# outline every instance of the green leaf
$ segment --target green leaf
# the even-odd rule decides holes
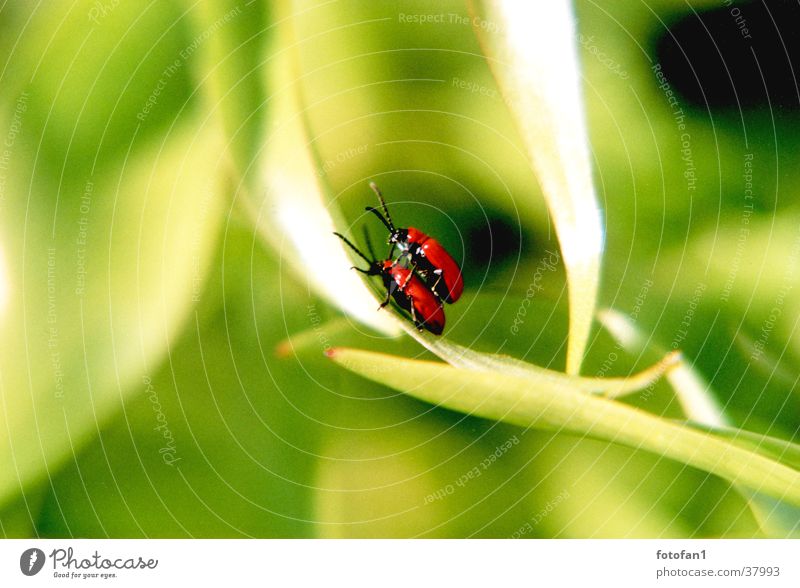
[[[73,199],[64,202],[53,231],[53,209],[45,204],[25,215],[26,199],[18,196],[3,223],[3,245],[9,253],[9,302],[3,320],[2,345],[0,349],[0,503],[51,475],[70,455],[86,444],[121,407],[123,398],[142,389],[132,385],[159,362],[180,326],[184,323],[204,281],[222,218],[222,194],[215,187],[220,138],[214,127],[202,127],[195,118],[189,117],[154,149],[133,155],[115,177],[106,176],[72,189]],[[14,177],[13,192],[25,195],[19,177]],[[28,217],[24,230],[8,220]],[[33,201],[47,185],[34,183]]]
[[[774,437],[755,433],[734,428],[728,427],[726,428],[711,428],[715,433],[722,435],[733,440],[741,445],[768,455],[792,468],[800,470],[800,445]]]
[[[575,41],[574,15],[569,0],[557,0],[537,4],[506,0],[475,0],[472,4],[477,15],[473,22],[493,72],[516,121],[549,208],[558,237],[566,269],[570,304],[570,321],[566,371],[574,375],[579,372],[588,341],[597,303],[603,240],[599,204],[594,191],[585,116],[580,84],[581,76]],[[531,24],[536,22],[536,33],[531,33]]]
[[[335,459],[320,460],[316,487],[320,489],[315,497],[319,534],[323,538],[494,537],[509,537],[528,515],[529,503],[525,496],[526,486],[507,483],[524,469],[528,454],[525,437],[517,430],[485,426],[461,415],[433,410],[403,394],[390,402],[381,402],[380,414],[369,408],[370,415],[358,419],[358,429],[329,436],[322,453]],[[354,393],[364,384],[354,381],[338,391]],[[352,405],[340,403],[338,411],[352,410]],[[367,398],[380,399],[383,395],[377,390]]]
[[[433,362],[409,360],[355,349],[336,349],[330,356],[342,366],[363,376],[437,405],[473,415],[527,427],[544,427],[608,440],[655,453],[712,473],[729,481],[795,504],[800,504],[800,473],[775,461],[716,436],[673,423],[616,401],[588,395],[556,385],[546,378],[534,385],[531,380],[503,374],[462,370]]]
[[[736,493],[730,491],[730,484],[717,477],[654,454],[595,439],[540,433],[535,438],[540,442],[529,451],[537,460],[536,476],[529,481],[539,499],[555,503],[555,508],[545,510],[537,528],[546,527],[542,535],[552,538],[572,537],[587,538],[674,538],[721,536],[758,536],[758,526],[750,515],[747,503]],[[542,512],[544,508],[538,507],[532,512]],[[567,500],[557,500],[566,495]]]
[[[35,521],[41,510],[45,494],[43,490],[31,491],[18,495],[12,500],[0,507],[0,538],[28,538],[36,536]]]
[[[686,416],[693,421],[714,427],[726,426],[728,422],[712,390],[697,371],[682,357],[674,368],[667,373],[667,377]],[[628,316],[612,309],[604,309],[598,312],[598,320],[605,329],[609,331],[619,344],[630,353],[643,354],[651,348],[655,353],[664,354],[663,347],[652,344],[639,327]]]
[[[96,437],[55,476],[42,509],[34,512],[37,535],[49,537],[80,536],[147,537],[308,537],[314,534],[313,496],[318,437],[330,429],[303,416],[310,403],[323,404],[330,395],[322,388],[309,385],[307,373],[318,365],[327,368],[326,382],[335,381],[337,369],[317,353],[316,364],[306,361],[301,365],[275,356],[270,350],[282,334],[274,325],[285,321],[292,330],[307,323],[305,312],[286,311],[277,301],[283,295],[295,300],[307,294],[293,281],[276,279],[280,262],[259,247],[254,248],[251,228],[230,226],[211,264],[211,274],[195,312],[170,349],[169,359],[153,366],[146,380],[136,379],[125,401],[124,410],[104,426]],[[293,396],[291,392],[303,389],[303,400]],[[252,272],[253,283],[240,279]]]
[[[350,270],[352,264],[343,244],[333,233],[344,223],[334,221],[339,218],[337,208],[329,205],[321,179],[314,171],[314,155],[310,148],[297,99],[297,89],[291,61],[291,51],[282,51],[274,57],[270,73],[270,87],[277,89],[271,96],[272,107],[269,124],[271,131],[266,137],[263,152],[263,174],[265,189],[250,194],[243,204],[263,241],[277,251],[298,278],[333,304],[365,324],[385,333],[395,334],[400,331],[389,313],[375,313],[375,300],[356,273]],[[279,42],[288,43],[291,38],[290,20],[285,18],[277,33]]]
[[[613,378],[585,377],[575,376],[541,367],[506,355],[479,352],[471,349],[426,333],[421,333],[406,321],[400,324],[408,334],[413,337],[435,354],[453,366],[471,370],[494,371],[529,379],[534,383],[546,382],[554,389],[571,389],[586,393],[603,395],[611,398],[622,396],[644,389],[680,364],[681,356],[679,352],[669,353],[660,361],[640,372],[626,377]]]
[[[740,489],[748,500],[750,507],[764,532],[773,537],[800,537],[800,507],[746,489]],[[800,470],[800,445],[773,437],[729,427],[707,429],[746,449],[757,452],[796,470]]]
[[[200,88],[204,91],[209,111],[219,118],[227,139],[225,150],[230,156],[236,171],[236,178],[248,188],[258,168],[256,164],[263,137],[265,105],[268,101],[263,74],[264,48],[268,41],[266,6],[263,2],[239,2],[235,0],[223,0],[203,3],[187,2],[194,25],[194,37],[183,51],[194,71]]]
[[[691,421],[689,425],[716,433],[749,450],[755,451],[794,469],[800,469],[800,447],[788,442],[731,427],[711,388],[697,371],[684,360],[666,375],[685,414]],[[770,536],[783,537],[795,535],[800,529],[800,509],[738,485],[736,489],[746,500],[764,532]],[[598,313],[600,323],[612,333],[619,343],[630,352],[643,353],[651,346],[661,353],[661,347],[650,343],[630,318],[614,310],[606,309]]]
[[[57,0],[45,7],[39,5],[8,30],[15,30],[15,46],[3,71],[1,101],[13,102],[22,91],[29,94],[29,108],[24,118],[23,135],[36,138],[37,176],[54,182],[52,195],[59,194],[59,200],[70,198],[65,182],[78,178],[80,182],[107,169],[117,170],[127,156],[134,152],[130,148],[133,143],[140,145],[152,138],[157,141],[167,133],[177,113],[191,103],[192,89],[188,69],[179,54],[188,44],[186,24],[175,2],[159,2],[146,7],[120,2],[100,13],[97,2],[90,0],[65,1]],[[19,162],[19,153],[15,153],[15,167]]]

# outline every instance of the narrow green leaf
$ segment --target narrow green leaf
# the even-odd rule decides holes
[[[400,325],[407,333],[430,351],[453,366],[471,370],[494,371],[522,378],[529,378],[535,383],[546,380],[556,387],[573,389],[586,393],[600,394],[609,397],[618,397],[644,389],[663,375],[668,374],[681,363],[681,355],[678,351],[666,354],[661,361],[638,373],[627,377],[613,378],[598,378],[582,377],[548,369],[505,355],[482,353],[435,336],[420,332],[407,321],[403,321]]]
[[[194,37],[181,54],[195,71],[198,82],[206,96],[209,110],[219,118],[227,139],[225,149],[230,155],[239,180],[245,182],[257,168],[254,164],[261,146],[264,112],[267,99],[262,72],[263,50],[268,32],[265,4],[258,2],[239,2],[235,0],[219,0],[212,3],[187,2],[194,27]]]
[[[464,413],[526,427],[549,428],[599,438],[651,452],[709,472],[758,492],[800,505],[800,472],[715,435],[671,422],[619,402],[582,393],[548,379],[533,384],[531,380],[503,374],[463,370],[434,362],[410,360],[361,350],[337,349],[329,355],[344,367],[365,377],[434,404]]]
[[[80,193],[83,197],[66,202],[62,208],[63,221],[53,239],[47,209],[29,215],[27,234],[18,228],[25,217],[23,189],[13,183],[14,202],[8,222],[3,225],[3,245],[15,253],[9,268],[11,292],[0,348],[0,504],[53,474],[72,453],[79,451],[122,406],[123,398],[145,391],[143,381],[160,362],[200,296],[217,240],[224,197],[215,184],[221,139],[213,125],[204,127],[193,116],[150,150],[132,155],[116,177],[106,175],[87,183]],[[44,201],[46,186],[35,184],[33,197]]]
[[[291,336],[284,339],[276,346],[275,352],[278,357],[287,357],[294,354],[308,351],[312,349],[318,351],[320,345],[330,345],[329,341],[331,337],[335,337],[341,333],[348,332],[352,330],[351,322],[345,317],[339,317],[327,321],[321,324],[314,324],[309,328],[293,334]]]
[[[710,386],[696,370],[683,359],[679,364],[666,375],[686,415],[691,421],[688,425],[718,434],[747,449],[766,456],[794,469],[800,468],[800,447],[787,442],[734,428],[730,424]],[[734,488],[747,500],[752,513],[764,533],[770,536],[783,537],[795,535],[800,527],[800,509],[737,484]],[[649,342],[645,335],[627,316],[612,309],[605,309],[598,312],[598,320],[626,350],[632,353],[643,353],[650,347],[661,353],[662,348]]]
[[[670,370],[667,377],[686,416],[693,421],[713,427],[723,427],[729,424],[717,399],[701,375],[682,357],[675,368]],[[650,349],[655,353],[664,354],[664,348],[653,344],[628,316],[613,309],[603,309],[598,312],[598,321],[616,340],[624,349],[633,354],[641,354]]]
[[[574,15],[569,0],[532,3],[513,0],[476,0],[470,3],[477,15],[473,22],[487,58],[508,105],[517,122],[519,130],[540,183],[559,239],[567,275],[570,307],[570,322],[566,372],[574,374],[579,372],[589,337],[596,306],[603,242],[602,226],[598,202],[594,191],[586,125],[580,85],[581,76],[575,41]]]
[[[339,213],[335,206],[329,206],[321,179],[315,170],[314,157],[297,100],[296,77],[293,73],[290,51],[281,51],[274,57],[270,77],[270,87],[274,88],[269,124],[270,132],[266,135],[262,163],[262,172],[265,189],[251,194],[243,202],[262,239],[276,251],[298,277],[335,306],[383,333],[398,334],[398,319],[387,312],[375,312],[377,302],[356,272],[349,270],[353,264],[342,242],[332,234],[345,224],[337,221]],[[280,46],[286,45],[292,37],[289,20],[284,19],[277,33]]]
[[[730,438],[743,446],[751,448],[769,456],[795,469],[800,469],[800,445],[774,437],[755,433],[734,428],[721,428],[712,430],[716,433]]]
[[[751,510],[764,532],[773,537],[800,537],[800,507],[787,503],[759,493],[740,488],[743,495],[748,499]],[[729,427],[711,429],[714,433],[728,438],[733,442],[749,450],[755,451],[789,467],[800,470],[800,445],[777,438]]]

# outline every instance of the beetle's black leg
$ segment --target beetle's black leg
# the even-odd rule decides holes
[[[400,287],[401,290],[404,290],[416,270],[416,264],[414,264],[409,266],[409,272],[403,283]]]
[[[421,332],[424,330],[423,325],[417,318],[414,305],[412,300],[412,302],[410,310],[412,318],[412,320],[417,329]]]
[[[345,237],[341,234],[337,232],[332,233],[343,241],[357,254],[369,264],[372,265],[375,263],[375,260],[371,260],[364,255],[356,246]]]
[[[385,300],[379,305],[378,310],[380,310],[386,307],[390,302],[392,294],[393,291],[392,291],[391,287],[387,289],[387,295]]]
[[[432,273],[437,276],[437,278],[434,283],[429,287],[437,296],[439,295],[438,290],[439,285],[442,281],[443,276],[443,272],[441,268],[435,269]],[[445,297],[445,299],[449,298],[449,292],[447,292]]]

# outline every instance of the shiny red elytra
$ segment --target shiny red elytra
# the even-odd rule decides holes
[[[392,297],[400,308],[410,313],[415,326],[421,331],[425,329],[436,335],[440,335],[443,331],[445,324],[445,316],[441,301],[432,292],[414,273],[412,268],[402,266],[396,261],[389,259],[382,262],[366,257],[360,250],[341,234],[334,233],[369,264],[369,269],[354,267],[357,271],[370,276],[380,276],[387,291],[386,300],[379,306],[379,310],[388,305]]]
[[[462,294],[464,285],[461,269],[454,259],[438,241],[418,229],[413,227],[403,228],[396,228],[392,220],[381,192],[375,183],[371,181],[370,186],[377,196],[383,210],[383,214],[377,209],[373,207],[366,207],[367,211],[375,214],[389,231],[389,242],[392,246],[389,257],[393,255],[395,245],[401,252],[400,257],[408,257],[411,263],[425,280],[429,289],[435,293],[438,298],[448,303],[456,302]]]

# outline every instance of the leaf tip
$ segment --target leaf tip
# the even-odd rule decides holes
[[[285,359],[292,355],[294,349],[291,340],[288,338],[282,341],[275,346],[274,351],[275,356],[281,359]]]
[[[674,350],[667,354],[662,361],[662,363],[665,369],[665,372],[668,372],[672,369],[680,364],[684,361],[684,357],[683,353],[679,350]]]

